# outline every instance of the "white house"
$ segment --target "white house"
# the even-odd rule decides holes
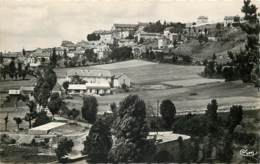
[[[114,88],[121,88],[124,83],[127,87],[129,87],[131,86],[131,81],[130,79],[127,75],[123,74],[117,74],[113,76],[112,79],[112,83]]]
[[[161,35],[163,34],[157,33],[153,33],[141,32],[136,34],[135,33],[135,37],[137,37],[137,41],[139,42],[143,39],[144,40],[152,40],[157,39],[163,36]]]

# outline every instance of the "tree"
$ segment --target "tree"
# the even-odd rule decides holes
[[[244,20],[245,18],[245,22],[240,24],[241,29],[247,34],[247,39],[245,47],[246,51],[238,54],[237,56],[236,65],[237,66],[240,73],[240,77],[243,81],[244,82],[253,82],[254,80],[252,78],[255,73],[256,68],[259,64],[259,53],[258,44],[259,40],[260,26],[259,21],[257,18],[257,9],[255,5],[251,4],[251,0],[244,0],[244,5],[241,10],[245,15]]]
[[[212,102],[207,105],[207,109],[206,114],[209,119],[210,120],[214,122],[218,121],[217,120],[217,114],[218,106],[217,101],[216,99],[212,99],[211,101]]]
[[[5,118],[4,117],[5,125],[5,131],[7,131],[7,126],[9,117],[8,116],[8,112]]]
[[[53,120],[54,119],[54,115],[57,114],[58,114],[59,111],[62,103],[62,99],[60,98],[59,93],[53,93],[50,98],[50,101],[48,103],[48,107],[53,116]]]
[[[87,40],[90,41],[95,41],[100,40],[100,35],[95,33],[92,33],[87,35]]]
[[[105,120],[101,119],[98,119],[91,128],[89,132],[89,134],[86,138],[86,140],[84,143],[84,152],[88,154],[88,159],[93,163],[98,163],[102,162],[103,163],[107,162],[108,152],[110,151],[112,144],[112,136],[111,136],[109,124],[106,123]]]
[[[41,107],[46,107],[48,102],[48,98],[50,97],[52,89],[53,89],[56,84],[57,80],[57,78],[56,74],[50,66],[42,68],[36,73],[37,80],[36,81],[36,85],[35,85],[33,94],[36,101]]]
[[[113,124],[111,131],[115,138],[113,145],[109,153],[109,158],[111,161],[116,163],[121,162],[140,162],[144,161],[148,154],[152,154],[155,150],[154,143],[147,140],[148,128],[145,120],[146,114],[146,109],[144,101],[136,95],[128,95],[121,103],[118,111],[118,115],[116,119]]]
[[[207,127],[209,132],[213,133],[217,133],[218,131],[217,115],[218,105],[216,99],[212,99],[211,101],[212,102],[208,104],[207,107],[206,115],[207,121]]]
[[[53,48],[52,53],[50,56],[50,66],[53,68],[55,68],[57,64],[57,57],[56,50],[57,49]]]
[[[80,113],[79,111],[74,108],[68,112],[68,117],[72,118],[74,121],[76,118]]]
[[[73,141],[71,139],[63,138],[58,142],[58,145],[56,149],[55,148],[55,152],[59,162],[65,162],[67,161],[63,158],[67,155],[72,151],[72,148],[74,145]]]
[[[92,96],[86,96],[84,97],[83,98],[83,105],[81,109],[82,115],[82,117],[90,123],[94,123],[96,121],[97,109],[98,103],[96,97]]]
[[[165,127],[166,129],[170,129],[172,124],[173,123],[176,112],[175,106],[172,102],[171,100],[163,100],[160,106],[160,113],[162,117],[166,124]]]
[[[64,48],[63,55],[64,59],[67,59],[68,58],[67,54],[67,50],[65,49]]]
[[[218,37],[222,36],[222,27],[223,27],[221,23],[217,23],[216,26],[216,32],[215,36]]]
[[[16,122],[17,126],[17,130],[21,129],[19,127],[19,126],[22,122],[22,119],[19,117],[15,117],[12,119]]]
[[[231,133],[233,133],[234,130],[237,125],[242,121],[243,117],[243,107],[240,105],[234,105],[230,108],[230,112],[228,117],[229,131]]]
[[[24,117],[25,121],[28,121],[29,125],[29,127],[30,129],[32,125],[31,122],[31,121],[36,118],[37,114],[36,109],[36,104],[32,101],[30,101],[26,104],[29,108],[29,113],[28,111],[25,115],[25,119]]]
[[[117,108],[117,107],[116,103],[112,102],[114,103],[110,104],[110,108],[114,116],[116,117],[118,113]]]
[[[216,54],[214,53],[212,57],[212,59],[214,62],[217,58]]]
[[[22,76],[22,71],[23,73],[22,67],[22,63],[20,61],[16,64],[18,64],[18,67],[17,72],[20,79]]]
[[[47,112],[44,111],[40,111],[37,115],[35,121],[32,126],[35,127],[43,125],[50,122],[52,120],[47,116]]]
[[[69,82],[68,81],[64,81],[62,85],[65,90],[66,95],[67,95],[69,86]]]
[[[17,78],[16,73],[15,60],[13,57],[11,61],[9,64],[8,71],[10,79],[11,78],[15,77],[16,78]]]

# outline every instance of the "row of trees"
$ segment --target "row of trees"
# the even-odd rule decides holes
[[[232,106],[226,121],[217,115],[218,105],[216,100],[214,99],[207,105],[207,109],[204,115],[197,115],[199,116],[188,114],[187,116],[175,117],[176,113],[176,109],[175,106],[171,100],[164,100],[160,105],[160,112],[162,120],[157,124],[151,121],[150,129],[147,123],[146,112],[146,104],[136,95],[130,95],[122,101],[118,108],[115,104],[111,104],[111,110],[113,111],[113,115],[104,115],[100,118],[96,119],[97,109],[98,104],[96,98],[92,96],[87,96],[83,98],[83,105],[81,110],[83,118],[93,125],[84,143],[84,147],[83,154],[87,154],[89,162],[145,162],[149,160],[156,160],[164,161],[157,154],[154,159],[151,159],[151,154],[155,154],[155,149],[154,140],[147,140],[148,133],[151,129],[162,130],[172,130],[177,133],[186,134],[192,137],[201,137],[196,142],[191,144],[189,149],[184,145],[181,138],[178,140],[180,148],[178,158],[171,158],[167,155],[167,159],[172,162],[177,160],[184,162],[211,162],[207,160],[212,156],[222,162],[226,162],[231,160],[233,151],[232,149],[233,135],[235,128],[239,125],[243,118],[243,111],[242,106]],[[216,144],[222,142],[221,147]],[[74,109],[78,116],[79,112],[75,109]],[[202,144],[202,149],[197,146]],[[165,156],[164,152],[161,156]],[[114,138],[112,141],[112,135]],[[66,155],[68,152],[63,154]]]
[[[170,27],[174,27],[170,29],[170,32],[178,33],[182,33],[185,28],[185,24],[183,24],[179,22],[177,23],[172,23],[174,22],[167,23],[165,20],[162,24],[159,20],[154,23],[150,22],[144,29],[145,32],[157,33],[161,33],[163,32],[165,28]]]
[[[8,74],[11,79],[16,79],[20,78],[24,80],[25,80],[26,76],[29,72],[29,65],[25,65],[20,61],[16,61],[14,60],[16,59],[12,58],[10,63],[8,64],[10,65],[4,65],[2,61],[0,64],[1,64],[0,69],[0,75],[2,79],[3,77],[4,81],[7,77]]]

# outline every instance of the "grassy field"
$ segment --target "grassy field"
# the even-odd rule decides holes
[[[118,63],[87,67],[80,67],[60,69],[59,68],[55,70],[59,78],[60,77],[64,77],[67,71],[71,69],[108,69],[114,73],[124,73],[129,76],[134,85],[130,92],[120,93],[104,96],[97,97],[99,105],[99,112],[102,113],[110,109],[109,105],[114,102],[118,103],[124,99],[128,94],[136,94],[145,100],[148,109],[151,114],[155,113],[157,106],[157,101],[160,102],[165,99],[169,99],[173,101],[179,113],[190,111],[204,111],[212,98],[216,98],[221,108],[227,108],[231,105],[236,104],[240,104],[248,107],[256,108],[260,108],[259,100],[260,94],[253,85],[244,84],[240,81],[226,83],[222,81],[215,83],[219,80],[211,79],[206,79],[199,76],[199,73],[203,71],[203,67],[199,66],[186,66],[167,64],[163,64],[137,60],[126,61]],[[20,81],[1,81],[0,89],[5,90],[13,88],[20,88],[21,85],[33,85],[34,81],[32,78],[32,80]],[[70,109],[75,108],[80,110],[82,105],[82,97],[75,97],[71,100],[66,100],[67,104]],[[27,126],[28,122],[24,122],[22,126]],[[22,113],[24,111],[19,110],[18,115]],[[175,87],[179,85],[180,89]],[[14,116],[18,113],[15,111]]]
[[[59,78],[60,77],[64,77],[66,76],[66,72],[72,69],[105,69],[110,70],[113,74],[120,73],[124,73],[130,78],[133,83],[140,84],[150,84],[159,83],[165,81],[171,81],[176,80],[189,79],[200,78],[199,73],[200,73],[205,69],[201,66],[185,66],[169,64],[160,64],[151,62],[136,60],[132,60],[123,62],[118,63],[102,65],[86,67],[81,67],[58,69],[55,70]]]
[[[109,104],[114,102],[118,103],[124,99],[128,94],[137,94],[143,99],[144,99],[148,107],[152,109],[151,112],[154,113],[157,106],[157,101],[161,101],[165,99],[170,99],[176,104],[177,112],[181,113],[185,111],[204,111],[212,98],[216,98],[219,103],[219,107],[226,108],[233,104],[240,104],[248,106],[260,107],[259,100],[259,93],[256,88],[252,85],[243,84],[241,81],[231,82],[226,83],[222,80],[216,79],[209,79],[203,78],[198,74],[203,71],[203,67],[199,66],[185,66],[169,64],[151,63],[152,62],[132,60],[118,63],[89,67],[88,69],[106,68],[107,69],[114,73],[124,73],[130,78],[134,85],[133,91],[111,95],[97,97],[99,104],[99,111],[102,112],[109,110]],[[72,108],[80,109],[82,105],[82,98],[75,98],[72,100],[67,100],[68,106]],[[64,74],[64,70],[58,70],[59,74]],[[124,68],[127,64],[132,65],[128,68]],[[176,86],[182,87],[177,89]],[[134,67],[134,62],[137,65]]]
[[[148,113],[152,114],[156,113],[157,101],[161,102],[161,101],[165,99],[169,99],[173,101],[179,114],[183,113],[192,112],[198,113],[203,112],[206,108],[211,99],[215,98],[218,102],[220,110],[228,110],[230,106],[236,104],[240,104],[244,106],[244,109],[260,109],[260,104],[259,100],[260,94],[257,90],[253,85],[246,85],[241,82],[237,81],[238,82],[222,83],[215,83],[204,85],[193,86],[182,88],[171,89],[155,90],[142,90],[131,92],[122,93],[113,95],[98,97],[97,98],[99,105],[99,112],[102,113],[108,111],[110,108],[109,104],[114,103],[112,102],[118,103],[130,94],[136,94],[145,100],[148,109]],[[71,100],[67,100],[68,106],[72,108],[80,109],[82,105],[82,98],[75,98]]]

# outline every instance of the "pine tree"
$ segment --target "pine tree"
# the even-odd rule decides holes
[[[251,0],[244,0],[244,5],[241,10],[245,15],[244,20],[246,21],[240,25],[243,31],[246,32],[247,36],[247,40],[245,48],[245,52],[240,53],[237,57],[237,63],[241,78],[244,82],[251,82],[255,80],[256,79],[253,79],[257,65],[259,64],[259,51],[257,46],[259,41],[259,36],[260,28],[259,21],[257,18],[257,9],[255,5],[251,4]]]

